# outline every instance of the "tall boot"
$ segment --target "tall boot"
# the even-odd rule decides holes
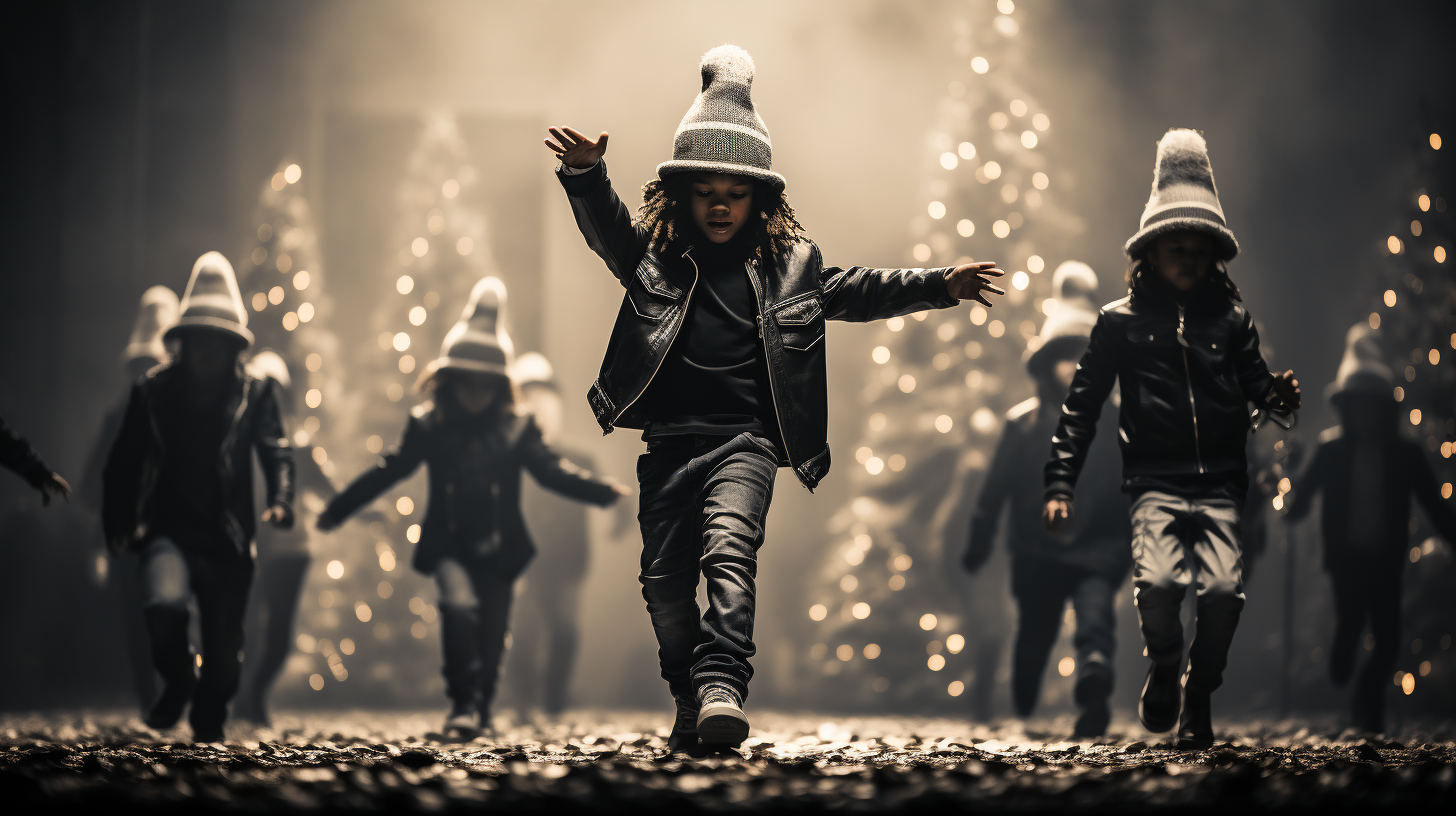
[[[444,663],[443,670],[447,695],[453,704],[443,729],[447,737],[471,739],[480,731],[481,688],[482,667],[478,644],[479,616],[476,608],[442,604],[440,611]]]
[[[144,614],[151,647],[153,665],[164,680],[164,689],[143,719],[149,727],[160,730],[170,728],[178,722],[197,685],[195,662],[188,638],[189,616],[187,610],[163,606],[148,607]]]

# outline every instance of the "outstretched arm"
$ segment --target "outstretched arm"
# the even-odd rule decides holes
[[[268,379],[262,385],[253,442],[264,477],[267,508],[261,519],[286,529],[292,527],[294,518],[292,507],[294,492],[294,476],[295,468],[292,446],[283,428],[275,381]]]
[[[326,532],[338,527],[361,506],[368,503],[390,487],[414,472],[425,457],[427,432],[420,421],[411,416],[399,445],[381,457],[376,466],[359,475],[348,487],[331,501],[316,522],[319,529]]]
[[[628,209],[615,192],[607,175],[603,159],[609,135],[603,132],[595,142],[570,127],[551,127],[545,144],[560,160],[563,167],[586,172],[568,173],[558,168],[558,177],[566,192],[579,228],[591,249],[602,258],[611,272],[625,286],[647,250],[647,237],[637,228]]]
[[[1289,370],[1277,375],[1271,373],[1261,353],[1258,332],[1251,315],[1245,311],[1241,324],[1236,331],[1232,352],[1232,358],[1240,386],[1247,400],[1263,409],[1283,414],[1299,410],[1301,402],[1301,392],[1293,371]]]
[[[963,300],[974,300],[990,308],[989,294],[1005,294],[987,279],[1004,275],[992,262],[978,262],[954,267],[926,269],[884,269],[860,267],[838,268],[823,268],[820,274],[820,287],[826,318],[854,322],[864,322],[907,314],[928,309],[953,307]],[[812,247],[812,264],[822,267],[822,260],[817,247]]]
[[[1080,361],[1070,389],[1062,407],[1061,418],[1052,441],[1051,457],[1045,467],[1044,474],[1048,504],[1044,519],[1052,529],[1070,517],[1070,504],[1076,483],[1097,430],[1098,419],[1117,375],[1113,358],[1112,333],[1104,316],[1099,316],[1092,330],[1089,344]],[[1065,512],[1057,519],[1052,502],[1063,502]]]
[[[601,479],[590,472],[575,465],[548,446],[542,438],[539,429],[532,420],[527,426],[518,444],[526,467],[539,484],[561,495],[583,502],[603,506],[613,503],[621,496],[631,492],[626,487],[607,479]]]
[[[59,496],[69,501],[71,494],[70,485],[58,474],[52,471],[39,456],[27,440],[8,426],[0,418],[0,463],[23,477],[30,485],[41,493],[43,503],[47,505],[53,496]]]

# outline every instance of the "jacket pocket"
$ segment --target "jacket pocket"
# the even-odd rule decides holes
[[[774,308],[774,316],[784,348],[795,351],[808,351],[823,340],[825,329],[822,305],[814,292],[791,300]]]
[[[644,257],[628,287],[628,298],[639,317],[654,322],[660,322],[670,306],[680,300],[683,294],[681,289],[667,281],[660,267],[648,257]]]

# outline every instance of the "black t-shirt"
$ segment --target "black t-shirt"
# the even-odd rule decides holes
[[[691,434],[730,436],[749,431],[776,440],[778,434],[763,345],[758,332],[758,304],[746,264],[750,247],[739,239],[720,246],[704,239],[698,242],[689,255],[698,266],[698,280],[684,322],[653,381],[642,398],[642,412],[647,421],[644,439]]]
[[[226,409],[235,388],[222,388],[206,403],[196,403],[183,383],[157,403],[162,452],[155,490],[155,534],[168,536],[183,549],[210,550],[220,546],[232,551],[224,520],[224,503],[219,458],[232,419]]]

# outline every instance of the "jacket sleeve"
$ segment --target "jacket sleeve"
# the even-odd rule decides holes
[[[1437,532],[1449,543],[1456,547],[1456,513],[1442,496],[1441,491],[1424,452],[1415,444],[1406,442],[1408,464],[1407,471],[1411,480],[1412,491],[1426,512]]]
[[[103,531],[107,541],[132,538],[137,526],[137,509],[143,477],[142,468],[149,432],[143,385],[133,384],[119,430],[111,446],[102,473],[102,519]]]
[[[546,488],[571,499],[600,506],[606,506],[617,500],[619,496],[610,484],[599,479],[590,472],[575,465],[547,445],[533,419],[529,418],[516,447],[527,469],[539,484]]]
[[[28,483],[33,487],[39,487],[44,479],[52,472],[48,465],[41,459],[27,440],[0,419],[0,464],[20,475]]]
[[[1013,422],[1007,422],[994,454],[971,518],[967,548],[965,558],[967,562],[984,563],[990,555],[1003,507],[1010,495],[1011,471],[1017,457],[1016,453],[1018,446],[1015,436],[1021,432]]]
[[[1251,314],[1245,310],[1234,338],[1231,356],[1238,381],[1246,399],[1260,408],[1268,410],[1286,410],[1273,391],[1273,377],[1261,353],[1258,332]]]
[[[1100,314],[1092,330],[1089,344],[1080,361],[1068,394],[1062,407],[1062,415],[1052,440],[1051,456],[1044,470],[1046,498],[1072,499],[1076,483],[1096,433],[1098,420],[1117,376],[1113,332],[1105,314]]]
[[[1288,521],[1299,521],[1309,514],[1316,493],[1323,489],[1325,479],[1330,469],[1330,449],[1332,442],[1324,442],[1319,445],[1311,462],[1294,486],[1293,499],[1285,514]]]
[[[810,244],[810,263],[818,270],[821,299],[826,318],[852,322],[867,322],[927,310],[953,307],[960,302],[949,293],[946,277],[951,268],[917,269],[882,269],[853,266],[848,268],[824,268],[820,251],[816,245]]]
[[[613,188],[607,175],[604,161],[599,161],[597,165],[583,174],[566,174],[563,167],[558,167],[557,175],[566,193],[578,226],[589,247],[602,259],[615,277],[626,286],[648,247],[648,238],[634,222],[630,213]]]
[[[287,528],[292,526],[294,518],[293,510],[295,465],[291,443],[283,426],[275,381],[266,378],[259,385],[259,398],[253,430],[253,444],[263,473],[267,507],[283,507],[286,516],[280,526]]]
[[[363,472],[329,503],[323,513],[336,522],[341,523],[361,507],[373,500],[386,490],[415,471],[424,460],[427,450],[427,430],[421,420],[411,415],[400,443],[382,456],[374,467]]]

